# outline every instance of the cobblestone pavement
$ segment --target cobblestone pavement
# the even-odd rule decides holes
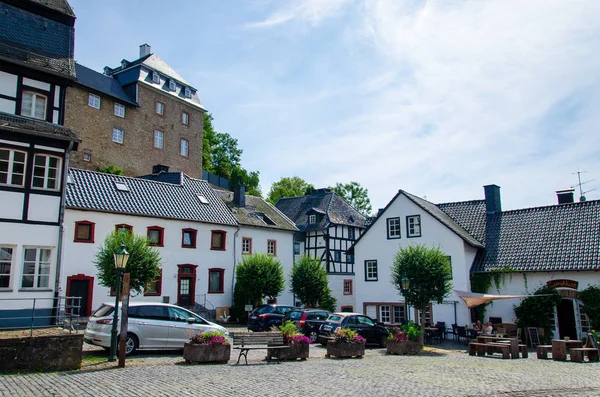
[[[428,348],[423,354],[416,356],[386,356],[384,349],[368,348],[363,359],[325,359],[325,348],[314,344],[307,361],[275,363],[268,364],[264,361],[265,351],[257,350],[249,352],[249,365],[236,365],[237,351],[232,350],[232,359],[228,365],[186,365],[180,353],[151,352],[138,354],[128,361],[125,369],[116,368],[114,363],[107,363],[105,351],[86,351],[82,370],[58,373],[44,373],[0,376],[0,396],[231,396],[235,395],[250,396],[411,396],[539,397],[554,396],[577,397],[600,396],[600,363],[579,364],[536,359],[533,353],[528,359],[508,360],[485,357],[470,357],[465,352],[465,347],[448,345],[441,349]]]

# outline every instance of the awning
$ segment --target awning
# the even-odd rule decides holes
[[[495,300],[510,299],[517,299],[530,297],[535,296],[546,296],[544,295],[493,295],[463,291],[457,290],[453,290],[460,298],[464,300],[468,308],[472,308]]]

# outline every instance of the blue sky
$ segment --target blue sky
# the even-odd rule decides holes
[[[481,0],[284,0],[170,1],[107,0],[100,2],[69,0],[76,14],[76,60],[98,71],[138,57],[140,44],[146,43],[197,89],[204,106],[214,115],[216,130],[234,135],[243,151],[242,165],[249,170],[258,170],[265,196],[272,183],[286,176],[298,176],[321,188],[340,182],[357,181],[367,188],[374,209],[384,207],[400,188],[434,202],[462,201],[483,198],[483,185],[495,183],[502,187],[503,209],[556,204],[555,190],[570,187],[577,182],[576,170],[586,171],[582,180],[598,178],[583,189],[599,188],[587,194],[587,199],[600,199],[600,0]]]

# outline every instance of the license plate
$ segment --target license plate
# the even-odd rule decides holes
[[[332,327],[330,326],[323,326],[323,330],[326,331],[331,331]]]
[[[255,319],[258,317],[254,316],[250,316],[250,319]]]

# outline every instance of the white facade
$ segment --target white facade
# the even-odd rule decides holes
[[[416,320],[414,308],[404,311],[404,299],[391,282],[391,268],[396,253],[402,248],[412,244],[422,244],[432,247],[438,247],[451,258],[453,277],[452,281],[453,289],[470,290],[469,271],[476,254],[476,248],[470,246],[458,235],[401,193],[360,239],[354,247],[356,258],[356,309],[385,323],[400,323],[401,321]],[[470,315],[465,303],[453,292],[445,300],[445,304],[433,304],[432,318],[425,320],[432,322],[444,322],[448,325],[470,323]],[[420,237],[408,237],[406,217],[420,215]],[[388,238],[388,220],[392,218],[399,218],[400,238]],[[376,261],[376,276],[373,275],[373,261]],[[368,265],[371,271],[368,278],[365,271]]]

